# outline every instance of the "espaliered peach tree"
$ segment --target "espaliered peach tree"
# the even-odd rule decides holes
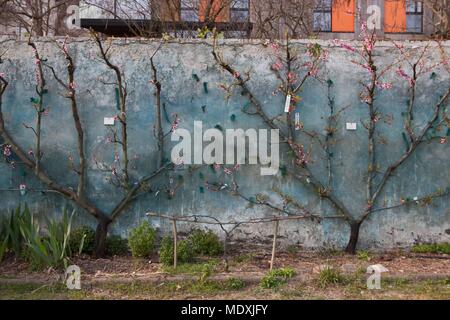
[[[425,45],[417,55],[394,42],[397,50],[394,61],[384,67],[378,66],[377,45],[377,36],[363,25],[358,47],[342,41],[335,41],[336,50],[345,50],[350,57],[347,62],[366,71],[366,76],[359,81],[361,90],[358,98],[365,107],[366,115],[361,121],[367,135],[367,171],[363,178],[365,199],[364,210],[360,212],[353,212],[336,191],[334,186],[336,161],[332,155],[338,141],[336,135],[342,114],[348,106],[337,108],[332,97],[333,81],[319,76],[328,57],[328,52],[318,44],[309,43],[303,53],[293,47],[289,38],[283,42],[268,42],[263,45],[275,56],[271,69],[278,80],[274,95],[282,95],[289,105],[287,111],[280,105],[281,112],[274,117],[270,115],[269,109],[252,90],[251,73],[240,70],[225,59],[219,45],[217,33],[215,34],[212,54],[219,69],[230,76],[230,83],[221,85],[227,92],[227,100],[238,89],[249,102],[241,111],[253,117],[258,117],[268,128],[280,130],[280,140],[286,147],[286,156],[289,160],[280,169],[299,183],[314,191],[318,198],[328,201],[334,208],[338,217],[348,223],[350,231],[346,251],[354,254],[357,247],[361,226],[369,216],[384,211],[410,205],[430,205],[434,199],[450,195],[450,185],[444,185],[434,192],[414,197],[402,197],[398,203],[387,205],[385,199],[391,197],[386,191],[386,185],[392,180],[396,179],[400,168],[418,152],[428,152],[428,148],[439,148],[446,143],[450,134],[450,122],[448,106],[450,90],[448,83],[437,100],[430,93],[428,105],[431,112],[426,121],[417,121],[417,87],[424,81],[436,75],[434,71],[441,67],[442,72],[449,72],[449,61],[440,43]],[[405,149],[398,158],[384,167],[379,166],[384,156],[380,149],[382,133],[379,124],[385,117],[377,99],[384,91],[392,89],[394,85],[402,86],[405,81],[408,87],[408,104],[402,113],[404,124],[403,130],[398,139],[404,141]],[[295,111],[299,103],[306,83],[315,80],[314,85],[325,85],[328,89],[328,112],[323,133],[308,129],[308,124],[301,121]],[[214,191],[226,190],[254,204],[268,207],[283,215],[294,215],[309,212],[291,196],[282,191],[282,185],[274,190],[283,200],[284,205],[280,207],[270,202],[270,198],[259,194],[253,197],[243,195],[234,181],[229,188],[214,187]],[[312,142],[319,146],[319,156],[325,158],[325,179],[318,177],[313,169],[316,164],[312,159]],[[440,61],[435,63],[429,58],[429,53],[436,49],[440,51]],[[399,80],[395,84],[385,80],[389,74]]]

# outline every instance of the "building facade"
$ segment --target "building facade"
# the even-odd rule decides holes
[[[395,39],[423,39],[443,32],[437,30],[436,26],[448,25],[449,10],[446,6],[446,0],[442,0],[442,13],[433,3],[439,4],[439,0],[268,0],[114,0],[67,1],[48,0],[54,4],[55,11],[51,12],[52,18],[48,20],[58,26],[54,28],[53,34],[58,35],[68,34],[72,35],[83,34],[80,30],[90,28],[115,36],[131,36],[140,35],[157,37],[164,33],[171,33],[178,37],[188,37],[195,36],[198,30],[205,26],[217,28],[230,38],[283,38],[288,34],[294,38],[315,37],[325,39],[333,38],[357,39],[362,23],[366,23],[370,29],[375,29],[380,37]],[[18,31],[9,26],[9,31]]]

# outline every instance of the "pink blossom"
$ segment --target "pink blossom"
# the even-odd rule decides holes
[[[239,171],[240,168],[240,164],[236,164],[233,168],[234,171]]]
[[[228,175],[231,175],[233,173],[232,170],[228,169],[229,168],[224,168],[224,173]]]
[[[440,144],[445,144],[447,142],[447,138],[446,137],[442,137],[440,140]]]
[[[409,82],[410,87],[414,86],[415,82],[414,79],[413,79],[408,75],[406,73],[401,67],[399,67],[396,72],[399,76],[405,79]]]
[[[70,84],[69,82],[69,87],[71,90],[75,90],[76,88],[76,83],[75,82],[71,82]]]
[[[376,82],[377,87],[382,90],[387,90],[392,89],[393,86],[392,83],[387,82],[385,83]]]
[[[176,129],[177,129],[179,125],[180,119],[178,116],[178,115],[175,114],[175,119],[173,123],[172,124],[172,129],[171,129],[173,133]]]
[[[278,61],[276,62],[272,65],[272,70],[277,71],[281,70],[283,66],[280,60],[276,60]]]
[[[373,50],[374,44],[372,40],[372,39],[367,38],[365,39],[364,40],[364,46],[368,52],[371,52]]]
[[[4,156],[8,157],[11,156],[11,145],[4,145],[3,150],[3,152]]]
[[[271,46],[273,50],[278,51],[280,47],[281,46],[277,43],[273,42],[272,44],[271,42]]]
[[[34,156],[34,154],[33,150],[30,149],[28,152],[29,156]]]
[[[296,77],[297,78],[295,73],[293,72],[289,72],[287,76],[289,84],[290,83],[294,83],[296,81]]]
[[[19,187],[20,190],[26,190],[26,185],[24,184],[20,184]]]
[[[335,44],[340,46],[342,48],[347,50],[351,52],[355,52],[357,50],[354,47],[339,40],[335,40]]]
[[[239,78],[240,77],[240,73],[236,71],[234,74],[235,79],[236,78]]]
[[[0,73],[0,77],[3,78],[5,77],[5,73]]]

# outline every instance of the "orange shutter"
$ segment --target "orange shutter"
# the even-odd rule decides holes
[[[355,14],[355,0],[332,0],[332,32],[354,32]]]
[[[206,19],[207,12],[209,7],[209,18],[215,18],[213,22],[227,22],[229,13],[229,1],[225,0],[200,0],[199,9],[199,18],[203,23]]]
[[[384,15],[385,16],[384,23],[384,31],[388,33],[405,32],[406,30],[406,0],[385,0]]]

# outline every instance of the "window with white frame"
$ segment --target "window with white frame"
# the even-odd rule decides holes
[[[317,3],[314,9],[313,14],[313,30],[317,32],[331,32],[331,28],[332,6],[332,0],[317,0]]]
[[[415,33],[422,33],[423,31],[423,5],[422,1],[411,0],[407,0],[406,7],[406,32]]]

